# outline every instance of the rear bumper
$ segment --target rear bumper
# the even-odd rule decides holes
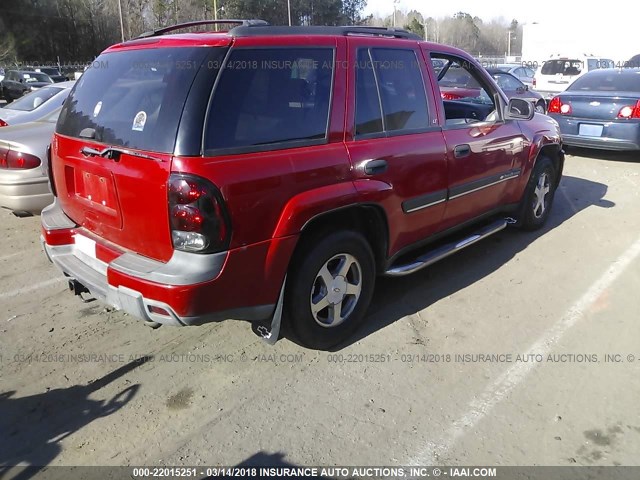
[[[0,172],[0,206],[15,211],[24,211],[36,214],[41,212],[43,208],[51,203],[53,196],[48,187],[47,178],[39,176],[33,178],[25,177],[25,173],[18,170],[5,170]]]
[[[76,280],[88,289],[91,294],[105,303],[146,321],[169,325],[198,325],[232,318],[253,321],[268,319],[274,311],[287,264],[283,261],[296,242],[274,240],[211,255],[201,255],[176,252],[169,262],[163,263],[121,249],[95,237],[67,217],[56,202],[42,211],[42,245],[49,259],[70,279]],[[95,242],[95,254],[86,248]],[[277,263],[268,263],[267,258],[273,258]]]
[[[554,114],[552,116],[559,124],[564,144],[571,146],[621,151],[627,151],[640,150],[640,121],[603,121],[580,119]],[[602,136],[591,136],[579,135],[580,124],[598,125],[602,126]]]

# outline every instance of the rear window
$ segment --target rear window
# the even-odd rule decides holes
[[[333,70],[333,48],[309,48],[281,48],[237,49],[231,53],[221,74],[208,117],[209,121],[206,135],[205,150],[230,150],[230,153],[245,151],[290,147],[326,142]]]
[[[640,72],[628,72],[612,71],[603,75],[604,72],[594,75],[585,75],[574,82],[568,89],[568,91],[599,91],[640,92]]]
[[[56,95],[64,90],[63,88],[55,87],[44,87],[22,97],[5,107],[6,109],[22,111],[32,111],[39,107],[51,99]]]
[[[43,73],[35,72],[31,72],[27,73],[23,73],[20,75],[24,83],[34,83],[38,82],[43,83],[52,83],[51,78],[47,75]]]
[[[583,68],[583,63],[579,60],[549,60],[544,63],[541,69],[541,74],[546,75],[553,75],[560,74],[569,76],[572,75],[579,75]]]
[[[175,145],[178,126],[187,95],[198,71],[209,51],[205,48],[184,47],[132,50],[103,54],[94,61],[91,68],[87,69],[78,81],[63,108],[56,129],[57,133],[73,137],[89,138],[112,145],[157,152],[172,153]]]

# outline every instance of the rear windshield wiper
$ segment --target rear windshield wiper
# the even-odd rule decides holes
[[[162,162],[162,159],[149,155],[140,153],[125,149],[114,147],[107,147],[101,151],[85,146],[80,151],[85,157],[94,157],[98,156],[110,159],[118,162],[123,154],[151,160],[158,162]]]

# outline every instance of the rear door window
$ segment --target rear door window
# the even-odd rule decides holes
[[[281,48],[240,48],[231,52],[221,73],[208,116],[208,122],[205,138],[205,151],[236,153],[326,143],[333,77],[334,49],[325,47],[295,48]]]
[[[359,49],[356,67],[356,138],[381,135],[385,132],[392,134],[413,133],[424,131],[428,126],[429,118],[423,78],[416,55],[413,50],[372,48],[374,49]]]
[[[373,48],[371,54],[377,75],[384,116],[384,129],[391,132],[423,130],[428,127],[428,118],[427,103],[423,79],[415,52],[411,50],[389,49],[377,49]]]
[[[211,50],[206,48],[182,47],[132,50],[102,54],[84,73],[77,83],[64,106],[57,125],[57,133],[73,137],[93,139],[106,144],[172,154],[175,145],[178,126],[186,99],[197,72]],[[215,69],[210,73],[215,76]]]

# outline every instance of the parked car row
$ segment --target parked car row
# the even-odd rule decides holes
[[[51,140],[61,108],[75,82],[62,82],[54,85],[46,86],[24,96],[0,109],[0,173],[0,206],[11,210],[18,214],[37,214],[54,199],[49,187],[46,169],[46,152]]]

